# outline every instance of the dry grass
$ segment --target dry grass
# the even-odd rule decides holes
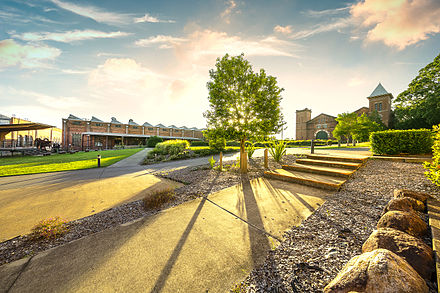
[[[144,207],[147,210],[154,209],[158,209],[164,205],[164,204],[173,200],[175,196],[174,189],[168,188],[166,189],[165,189],[153,191],[147,194],[143,199]]]

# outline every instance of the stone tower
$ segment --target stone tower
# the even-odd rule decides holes
[[[305,109],[296,111],[296,140],[306,140],[307,138],[307,122],[311,120],[311,110],[306,108]]]
[[[391,99],[393,98],[392,94],[386,91],[380,82],[378,85],[368,98],[369,102],[369,109],[368,113],[369,115],[375,111],[379,113],[383,123],[387,126],[389,126],[390,117],[391,113]]]

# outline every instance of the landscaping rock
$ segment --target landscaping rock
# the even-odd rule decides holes
[[[404,197],[400,198],[397,198],[391,199],[385,208],[383,214],[384,214],[389,211],[395,210],[400,211],[407,211],[409,212],[414,210],[417,211],[422,212],[425,210],[425,206],[423,202],[410,197]]]
[[[430,279],[434,269],[433,250],[420,239],[398,230],[389,228],[383,228],[373,232],[362,247],[362,253],[370,252],[377,249],[386,249],[391,251],[406,260],[418,273],[423,279]]]
[[[377,224],[377,229],[384,228],[393,228],[404,232],[416,237],[420,237],[427,233],[427,225],[418,215],[413,212],[395,211],[389,211],[381,217]]]
[[[397,198],[410,197],[420,201],[425,202],[428,198],[432,198],[432,196],[426,193],[415,191],[410,190],[406,189],[395,189],[394,192],[394,198]]]
[[[364,292],[368,293],[379,292],[407,292],[409,293],[428,292],[428,288],[425,282],[413,268],[403,259],[389,250],[383,249],[377,249],[352,258],[332,281],[324,288],[323,292],[328,293]]]

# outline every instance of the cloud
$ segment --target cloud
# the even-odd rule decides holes
[[[58,57],[62,53],[59,49],[42,45],[21,45],[17,43],[11,39],[4,40],[0,41],[0,68],[4,67],[15,66],[19,66],[23,68],[46,67],[48,66],[46,62],[53,60]]]
[[[259,39],[244,39],[238,36],[230,36],[225,32],[220,32],[208,30],[198,30],[189,34],[184,38],[179,38],[160,35],[146,39],[140,39],[134,43],[139,46],[150,46],[158,43],[160,48],[174,49],[179,58],[184,58],[194,60],[203,58],[207,56],[211,59],[215,57],[221,56],[227,53],[234,55],[238,55],[242,53],[249,56],[276,56],[297,57],[291,51],[292,43],[287,41],[281,40],[273,36]]]
[[[412,45],[429,38],[429,36],[440,32],[440,2],[437,0],[400,0],[392,1],[370,0],[365,0],[353,5],[350,10],[352,19],[369,30],[366,37],[366,42],[375,42],[380,41],[388,46],[395,47],[399,50],[402,50],[408,46]]]
[[[67,43],[77,41],[93,39],[100,38],[116,38],[131,35],[130,33],[120,32],[121,31],[113,32],[105,32],[93,30],[75,30],[59,33],[44,32],[42,33],[24,33],[20,35],[13,35],[14,38],[16,38],[28,41],[41,41],[48,40]]]
[[[321,33],[326,32],[337,30],[344,28],[345,28],[351,25],[351,19],[347,18],[339,18],[332,22],[328,23],[323,23],[316,25],[309,29],[299,31],[289,36],[292,39],[301,39],[313,36],[313,35]]]
[[[53,109],[60,110],[64,110],[73,106],[71,105],[75,105],[75,107],[79,108],[88,106],[88,102],[81,100],[76,97],[68,97],[56,96],[56,97],[32,91],[23,90],[19,90],[12,88],[8,89],[9,94],[16,96],[31,98],[35,102],[33,103],[39,106],[47,107]]]
[[[220,14],[221,18],[225,20],[225,22],[229,24],[230,22],[230,17],[234,12],[236,13],[240,13],[240,11],[236,10],[237,6],[236,2],[234,0],[230,0],[228,1],[227,2],[227,6],[225,10]]]
[[[90,70],[79,70],[65,69],[60,70],[64,73],[69,74],[75,74],[73,75],[80,74],[86,74],[90,73]]]
[[[133,19],[135,23],[142,23],[146,22],[151,23],[175,23],[175,21],[173,20],[163,20],[159,19],[156,17],[152,16],[147,13],[142,17]]]
[[[132,17],[131,15],[127,14],[121,14],[110,12],[104,11],[99,8],[91,6],[82,6],[58,0],[51,0],[54,4],[63,9],[67,10],[71,12],[94,20],[97,22],[112,24],[120,24],[129,23]]]
[[[303,14],[314,17],[319,17],[333,15],[341,13],[346,11],[350,9],[350,6],[346,6],[348,7],[344,7],[332,9],[322,10],[318,11],[314,10],[308,10]]]
[[[148,47],[157,44],[159,44],[159,48],[164,49],[174,48],[172,47],[177,44],[188,41],[188,39],[162,35],[156,35],[158,36],[153,36],[149,38],[145,39],[140,39],[135,42],[135,45],[141,47]]]
[[[356,87],[362,85],[366,83],[366,80],[362,78],[357,77],[353,77],[351,78],[350,78],[347,84],[347,86],[352,87]]]
[[[283,26],[285,27],[278,25],[274,27],[273,31],[277,33],[286,34],[291,34],[292,32],[292,27],[291,25]]]

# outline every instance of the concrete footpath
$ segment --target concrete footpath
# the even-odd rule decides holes
[[[259,178],[251,181],[243,180],[242,184],[219,191],[208,196],[185,203],[152,216],[89,236],[42,253],[36,256],[4,265],[0,267],[0,292],[226,292],[237,282],[241,281],[255,265],[264,259],[268,250],[274,247],[284,231],[306,218],[332,193],[299,185]]]

